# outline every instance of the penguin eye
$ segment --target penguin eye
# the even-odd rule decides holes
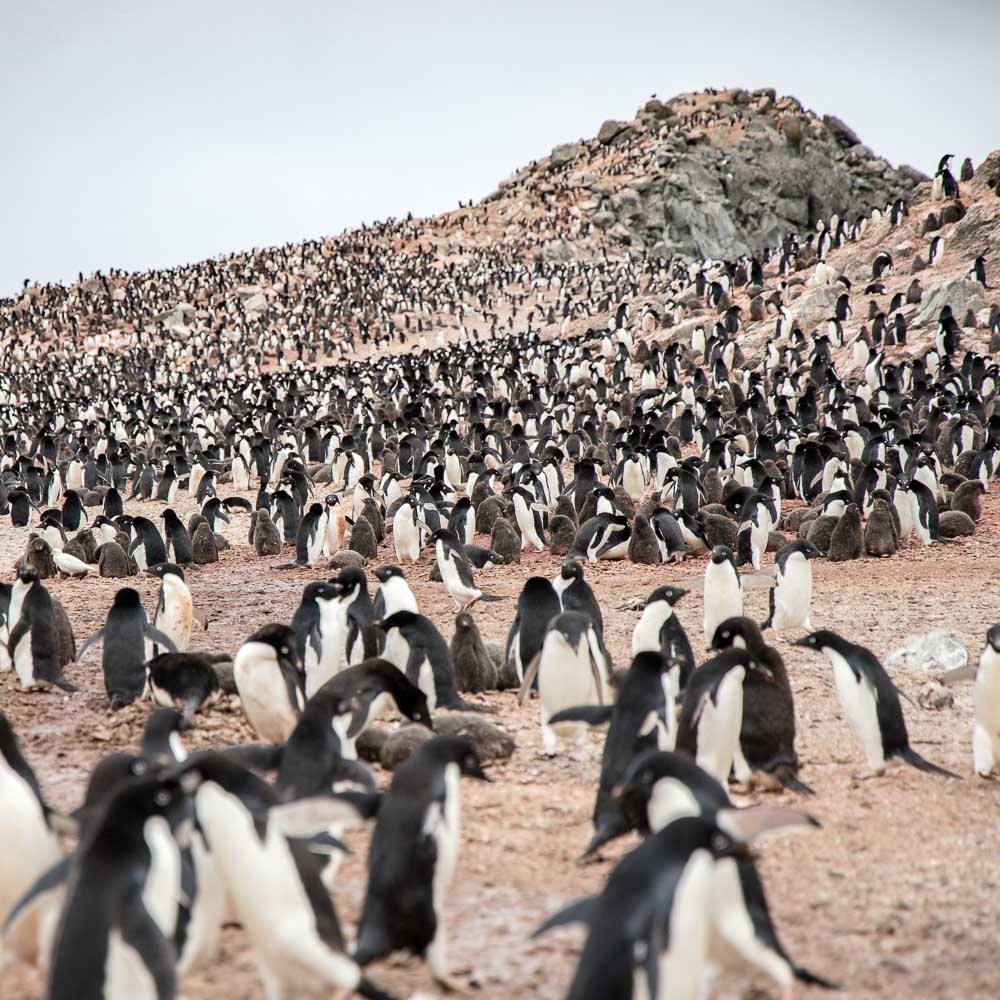
[[[134,776],[141,776],[145,774],[148,768],[148,766],[146,762],[142,760],[137,760],[132,763],[130,770]]]
[[[728,838],[724,835],[720,833],[715,833],[712,838],[712,846],[715,851],[720,852],[728,847]]]
[[[154,799],[157,806],[164,807],[168,805],[171,799],[170,793],[165,789],[161,789],[155,794]]]
[[[464,766],[468,769],[473,769],[476,765],[476,761],[472,755],[467,755],[464,761]]]
[[[288,647],[286,646],[282,646],[280,651],[282,655],[289,655],[290,651]]]

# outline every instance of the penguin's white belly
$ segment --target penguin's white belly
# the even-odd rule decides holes
[[[247,719],[262,739],[274,744],[284,743],[297,723],[297,716],[288,704],[287,692],[280,671],[276,666],[266,671],[258,671],[252,680],[242,676],[238,664],[234,671],[234,678]]]
[[[157,993],[153,979],[138,952],[132,947],[125,943],[119,930],[114,928],[109,935],[108,949],[105,968],[105,985],[103,1000],[157,1000]]]
[[[3,804],[4,819],[0,826],[0,857],[7,860],[0,867],[0,920],[6,917],[12,907],[43,872],[60,860],[61,854],[56,837],[46,825],[37,799],[21,777],[14,772],[0,755],[0,800]]]
[[[209,964],[217,954],[220,934],[226,911],[227,893],[216,863],[199,832],[195,831],[192,838],[191,850],[194,862],[197,882],[197,892],[192,909],[183,951],[178,964],[178,972],[183,975]]]
[[[143,828],[143,834],[150,851],[151,862],[143,892],[143,902],[150,915],[156,922],[165,937],[172,938],[176,927],[177,910],[180,893],[181,866],[179,849],[165,817],[155,816],[147,820]]]
[[[623,487],[630,498],[637,502],[642,499],[645,488],[645,478],[640,467],[636,464],[625,468],[623,475]]]
[[[433,713],[436,707],[436,688],[433,673],[433,669],[429,659],[425,656],[418,669],[418,673],[416,684],[425,695],[427,699],[429,712]]]
[[[28,688],[34,686],[32,640],[30,628],[22,637],[14,650],[13,659],[14,668],[22,686]]]
[[[710,562],[706,571],[704,602],[704,631],[707,645],[711,645],[717,627],[728,618],[743,615],[743,594],[739,581],[735,577],[731,566],[727,563],[721,564],[721,569],[715,564]]]
[[[154,622],[154,627],[172,640],[178,652],[185,652],[189,646],[192,627],[193,607],[189,599],[185,604],[176,600],[169,603],[158,613]],[[166,652],[166,648],[160,651]]]
[[[547,718],[565,708],[580,705],[598,704],[598,696],[591,670],[589,649],[583,637],[579,652],[568,649],[544,650],[538,674],[538,686],[541,705]]]
[[[132,556],[139,570],[143,572],[147,567],[146,553],[144,544],[140,543],[132,552]]]
[[[844,658],[838,652],[829,649],[825,651],[833,666],[838,696],[848,721],[866,754],[870,766],[877,772],[884,770],[885,762],[881,733],[877,715],[876,696],[864,678],[858,680]]]
[[[331,950],[318,938],[312,907],[297,873],[286,838],[273,826],[269,827],[264,843],[260,841],[252,820],[238,800],[216,786],[206,783],[197,792],[198,813],[210,841],[227,845],[225,849],[213,855],[236,912],[268,974],[290,990],[317,992],[329,984],[352,988],[358,983],[359,973],[354,963],[343,954]]]
[[[709,908],[706,904],[710,898],[714,862],[706,850],[698,850],[691,855],[676,887],[670,913],[668,949],[660,957],[659,965],[660,997],[653,1000],[698,1000],[702,996],[707,967],[707,958],[711,933]]]
[[[725,786],[728,780],[734,757],[739,749],[739,736],[742,722],[743,706],[743,687],[744,667],[736,667],[727,674],[719,684],[715,702],[707,696],[697,723],[697,749],[696,762]]]
[[[439,919],[444,904],[446,892],[454,876],[460,841],[460,779],[458,765],[451,763],[445,767],[445,793],[443,806],[436,802],[431,805],[425,818],[424,831],[434,837],[437,847],[437,859],[435,865],[432,886],[434,907]]]
[[[7,646],[9,635],[9,629],[6,623],[0,624],[0,673],[9,671],[14,667]]]
[[[420,531],[412,522],[412,517],[402,509],[393,518],[393,542],[397,558],[401,561],[408,560],[415,563],[419,561],[420,555]]]
[[[634,629],[632,639],[632,657],[643,651],[660,651],[660,631],[666,619],[654,609],[646,607]]]
[[[796,628],[802,627],[809,620],[812,591],[812,571],[804,557],[796,554],[787,561],[785,573],[779,576],[775,592],[775,611],[772,626],[777,630]]]
[[[712,928],[710,951],[712,961],[719,966],[741,972],[747,963],[768,975],[784,988],[790,985],[793,978],[789,964],[757,937],[752,920],[747,910],[736,862],[731,857],[715,861],[712,883]]]
[[[320,602],[320,622],[321,650],[314,670],[306,672],[306,697],[312,697],[323,684],[348,666],[346,651],[347,625],[347,610],[336,601],[330,602]]]

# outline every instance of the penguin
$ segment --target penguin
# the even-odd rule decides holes
[[[186,652],[190,643],[193,622],[197,621],[203,629],[207,631],[208,621],[194,606],[190,591],[186,583],[183,571],[180,566],[167,562],[146,570],[146,574],[159,578],[161,582],[156,610],[154,615],[153,626],[165,635],[172,641],[177,652]]]
[[[710,648],[717,628],[726,619],[743,616],[743,593],[741,580],[732,551],[727,546],[717,545],[711,551],[704,578],[704,632],[706,648]]]
[[[883,774],[889,759],[896,756],[917,769],[953,778],[958,776],[926,760],[911,748],[897,690],[877,657],[869,649],[853,643],[828,630],[819,630],[797,640],[793,644],[824,654],[832,665],[839,701],[850,725],[865,752],[870,767],[875,774]]]
[[[861,515],[857,504],[852,503],[847,506],[844,513],[837,522],[831,535],[826,557],[831,562],[847,561],[861,558],[864,552],[863,533],[861,523]]]
[[[33,568],[22,565],[18,570],[11,592],[7,615],[9,633],[7,650],[21,686],[26,689],[55,685],[70,694],[78,689],[64,677],[60,664],[58,631],[53,600],[48,592],[41,584],[37,573]]]
[[[592,820],[595,833],[583,856],[588,856],[602,844],[627,831],[628,825],[621,808],[620,799],[613,794],[633,758],[648,749],[672,749],[675,736],[675,705],[666,682],[666,671],[669,663],[658,650],[637,653],[619,685],[618,697],[613,706],[579,706],[558,711],[550,719],[550,727],[569,721],[581,721],[592,725],[610,723],[604,746],[599,784]]]
[[[219,679],[211,657],[203,653],[170,652],[157,655],[146,664],[147,682],[154,703],[164,708],[172,708],[181,713],[182,728],[190,728],[193,724],[193,717],[199,710],[216,702],[220,693]]]
[[[165,548],[165,560],[177,565],[191,565],[193,561],[193,550],[191,537],[186,527],[173,509],[167,508],[161,515],[164,522]]]
[[[402,502],[396,510],[393,516],[393,544],[397,560],[401,562],[408,561],[416,563],[420,558],[420,553],[423,546],[423,530],[420,526],[417,504],[415,498],[411,495]]]
[[[587,935],[566,1000],[630,1000],[637,997],[678,1000],[695,1000],[704,995],[708,973],[714,872],[717,860],[746,855],[746,847],[707,818],[686,815],[649,837],[617,865],[599,896],[580,899],[549,918],[534,932],[533,938],[570,923],[583,922],[587,927]]]
[[[633,563],[645,565],[655,565],[661,563],[661,551],[659,543],[653,531],[649,521],[642,513],[637,513],[633,522],[627,552],[628,559]]]
[[[686,590],[671,586],[656,588],[647,598],[641,616],[633,631],[632,640],[632,657],[643,651],[659,651],[666,662],[665,674],[668,692],[673,700],[677,699],[695,668],[694,654],[686,632],[674,611],[675,604],[687,594]]]
[[[491,602],[505,600],[502,596],[486,594],[475,586],[472,568],[456,536],[449,529],[439,529],[431,534],[430,539],[435,545],[437,565],[443,582],[455,602],[457,612],[465,610],[478,601]]]
[[[770,500],[760,493],[751,496],[746,500],[742,508],[737,535],[737,566],[750,564],[754,570],[759,570],[773,524]]]
[[[347,522],[340,499],[336,494],[330,493],[325,498],[326,532],[323,552],[327,557],[331,557],[344,548],[347,537]]]
[[[377,558],[378,550],[378,540],[372,525],[365,516],[361,515],[355,519],[351,532],[349,543],[349,548],[368,560]]]
[[[583,565],[573,559],[567,559],[562,564],[559,575],[551,582],[558,597],[563,611],[578,611],[588,616],[594,624],[599,637],[603,638],[603,617],[600,606],[592,589],[585,579]]]
[[[523,681],[526,668],[540,651],[549,624],[562,610],[559,596],[554,585],[547,578],[535,576],[527,579],[518,598],[515,616],[508,633],[505,648],[505,661],[509,671],[515,675],[519,684]]]
[[[354,960],[362,967],[399,950],[425,957],[436,981],[446,989],[454,986],[448,972],[447,940],[443,921],[448,892],[454,873],[461,839],[459,788],[461,775],[488,782],[472,742],[461,736],[438,736],[424,743],[396,772],[380,806],[369,850],[367,887],[359,925]]]
[[[498,689],[500,679],[498,667],[483,643],[479,630],[471,614],[463,612],[455,617],[455,629],[450,645],[450,652],[454,668],[456,685],[457,690],[464,693],[479,693]]]
[[[793,694],[783,659],[775,648],[765,643],[760,628],[750,619],[744,617],[726,620],[718,628],[713,640],[713,649],[744,648],[763,669],[746,672],[743,682],[743,708],[738,750],[734,764],[736,780],[744,785],[760,784],[774,788],[782,786],[810,796],[814,790],[797,778],[799,763],[794,743],[796,732]]]
[[[541,714],[542,752],[548,756],[554,756],[558,749],[559,737],[549,720],[562,709],[586,705],[603,706],[609,702],[610,660],[591,619],[580,612],[564,611],[549,624],[539,652],[526,668],[518,698],[521,705],[537,675]],[[577,745],[582,745],[586,734],[586,727],[575,720],[572,724]]]
[[[16,489],[7,493],[6,499],[9,506],[11,523],[14,528],[28,526],[32,508],[35,506],[26,490]]]
[[[888,501],[880,497],[874,500],[870,514],[864,530],[864,550],[866,555],[876,557],[891,556],[898,550],[899,542],[893,511]],[[805,628],[811,631],[811,627],[806,623]]]
[[[171,838],[170,830],[178,825],[189,806],[188,791],[190,780],[152,775],[121,782],[114,787],[74,855],[66,891],[66,898],[53,946],[46,996],[50,1000],[127,1000],[138,997],[173,997],[176,985],[175,955],[170,939],[174,927],[162,925],[176,919],[176,895],[171,919],[159,912],[164,902],[148,891],[148,883],[156,879],[156,854],[149,846],[154,840]],[[178,864],[176,894],[180,893]]]
[[[251,541],[255,552],[260,557],[280,555],[282,547],[281,534],[271,518],[270,512],[265,508],[260,508],[253,514],[252,537]]]
[[[807,540],[797,539],[780,549],[775,560],[775,586],[769,590],[769,617],[760,625],[762,629],[773,628],[776,632],[804,628],[811,631],[810,616],[813,582],[810,560],[823,556],[817,546]]]
[[[974,703],[975,717],[973,738],[974,773],[983,778],[988,778],[993,773],[1000,758],[1000,625],[993,625],[987,632],[985,645],[980,657],[974,690]]]
[[[692,547],[685,542],[683,533],[677,518],[670,512],[662,507],[658,507],[650,516],[649,520],[660,551],[660,561],[665,562],[675,562],[682,561],[687,554],[692,551]]]
[[[497,517],[493,524],[490,539],[490,551],[495,552],[503,564],[520,564],[523,541],[505,517]],[[464,550],[468,552],[468,546],[463,546]]]
[[[149,623],[138,592],[133,588],[122,588],[116,594],[104,625],[89,637],[79,651],[76,662],[81,662],[89,649],[99,641],[103,641],[102,667],[106,691],[111,709],[115,711],[143,696],[148,681],[144,664],[151,658],[154,643],[173,653],[177,651],[172,640]]]
[[[233,676],[244,712],[248,721],[260,738],[275,745],[284,743],[292,732],[306,702],[303,678],[299,668],[295,651],[295,635],[289,627],[278,624],[268,624],[254,632],[241,646],[234,659]]]
[[[38,781],[30,765],[21,752],[14,730],[6,716],[0,711],[0,799],[4,804],[4,820],[0,825],[0,851],[4,857],[17,861],[0,867],[0,914],[6,921],[15,905],[40,876],[61,860],[62,854],[54,827],[56,816],[45,801]],[[5,950],[10,951],[9,942],[5,942]]]
[[[332,989],[351,991],[370,1000],[392,1000],[391,996],[374,986],[345,952],[343,936],[332,902],[320,879],[325,860],[310,850],[310,840],[332,824],[358,815],[356,807],[343,797],[323,796],[282,804],[277,802],[275,790],[263,780],[218,753],[207,752],[191,756],[182,767],[200,779],[195,796],[196,815],[209,845],[218,845],[211,852],[236,917],[243,926],[255,952],[267,997],[314,995]]]
[[[303,715],[315,716],[317,705],[337,739],[339,755],[348,760],[357,760],[356,740],[375,717],[379,700],[388,697],[393,701],[401,714],[411,721],[433,730],[432,718],[426,695],[389,661],[378,658],[371,658],[341,671],[323,685],[308,701]]]
[[[327,541],[325,508],[320,503],[312,503],[299,522],[295,541],[296,553],[293,566],[316,566],[322,557]]]
[[[448,519],[448,527],[464,545],[472,544],[475,532],[475,518],[470,499],[462,496],[451,509]]]
[[[928,546],[937,541],[945,541],[940,537],[939,526],[939,514],[937,502],[933,492],[920,480],[913,478],[907,484],[911,519],[914,531],[918,539],[923,545]]]
[[[79,493],[75,490],[69,489],[64,494],[62,510],[62,522],[65,529],[69,531],[76,531],[80,528],[81,522],[85,520],[89,522],[89,518],[81,501]]]
[[[163,473],[156,485],[156,489],[155,500],[162,501],[168,503],[172,503],[177,491],[178,483],[173,464],[167,463]]]
[[[743,685],[748,674],[755,671],[766,681],[771,680],[770,671],[751,656],[747,650],[734,648],[726,650],[703,664],[691,675],[682,700],[675,745],[678,750],[689,754],[695,761],[722,784],[727,781],[735,759],[740,750],[740,736],[743,720]]]
[[[625,515],[603,512],[585,520],[581,525],[569,553],[569,558],[584,558],[591,563],[601,560],[614,560],[627,558],[631,530]]]
[[[123,548],[114,541],[108,541],[99,546],[95,552],[98,562],[98,576],[108,578],[122,578],[131,575],[132,569],[129,558]]]
[[[986,488],[980,480],[976,479],[960,483],[952,495],[951,502],[951,510],[964,512],[974,521],[978,521],[982,513],[980,497],[986,493]]]
[[[168,560],[165,544],[153,521],[144,517],[135,517],[132,522],[132,526],[135,532],[135,537],[129,545],[128,554],[135,562],[140,571]]]
[[[528,489],[517,485],[510,492],[513,502],[515,516],[521,538],[521,551],[526,550],[529,546],[540,552],[544,550],[548,543],[545,536],[548,518],[548,512],[544,505],[539,503]]]
[[[447,642],[429,619],[420,614],[404,610],[397,611],[388,617],[373,622],[373,626],[386,635],[386,657],[392,652],[394,665],[426,695],[429,710],[433,713],[438,707],[451,709],[468,708],[469,704],[458,696],[455,685],[455,674]]]
[[[292,617],[291,628],[295,636],[295,657],[304,672],[305,695],[308,699],[328,680],[349,664],[346,636],[347,632],[346,607],[339,602],[340,591],[333,581],[314,581],[304,587],[300,604]]]

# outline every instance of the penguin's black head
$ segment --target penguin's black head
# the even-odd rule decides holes
[[[325,503],[327,507],[340,506],[340,501],[339,497],[335,494],[331,493],[326,495],[325,499]]]
[[[817,630],[810,634],[793,641],[792,645],[798,646],[818,651],[822,650],[825,646],[830,644],[828,639],[835,635],[827,630]]]
[[[258,643],[270,646],[275,652],[276,658],[280,661],[284,661],[294,666],[298,667],[298,659],[295,650],[295,635],[292,629],[285,625],[277,623],[270,623],[255,631],[244,643]]]
[[[672,607],[688,593],[687,589],[671,586],[666,586],[655,589],[649,596],[646,603],[650,604],[656,601],[665,601]]]
[[[342,568],[337,578],[331,581],[339,590],[340,594],[346,594],[351,592],[356,589],[367,592],[367,581],[363,571],[356,567],[348,567]]]
[[[992,626],[987,632],[986,642],[995,651],[1000,652],[1000,624]]]
[[[381,566],[374,569],[373,574],[379,582],[383,583],[394,577],[405,578],[403,571],[399,566]]]
[[[731,550],[726,545],[716,545],[711,551],[710,557],[712,562],[716,564],[720,564],[724,562],[732,562],[733,558]]]
[[[316,600],[321,600],[328,601],[336,599],[340,593],[340,588],[336,581],[313,581],[306,585],[303,590],[302,601],[305,603]]]
[[[755,622],[748,618],[740,616],[734,616],[724,621],[717,627],[712,640],[712,648],[719,650],[731,648],[743,648],[751,651],[762,647],[764,643],[761,631]]]
[[[397,612],[384,619],[378,619],[371,622],[372,627],[386,633],[395,628],[402,629],[416,622],[418,615],[410,611],[402,610]]]
[[[133,588],[126,587],[118,590],[114,599],[114,607],[119,609],[126,608],[133,608],[141,605],[141,597],[138,591]]]
[[[456,764],[463,775],[487,782],[491,780],[484,771],[481,765],[476,747],[468,737],[459,734],[452,736],[438,736],[425,743],[422,751],[428,756],[445,764]]]
[[[582,580],[584,573],[582,564],[572,559],[566,559],[562,565],[560,573],[562,578],[566,580]]]
[[[469,632],[476,629],[475,621],[470,613],[462,612],[455,617],[455,627],[457,631],[464,632]]]
[[[174,575],[180,577],[181,581],[185,579],[184,573],[181,567],[175,564],[167,562],[168,563],[161,563],[146,569],[144,574],[157,577],[161,579],[169,575]]]

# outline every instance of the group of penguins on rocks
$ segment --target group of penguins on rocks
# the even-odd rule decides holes
[[[59,687],[72,700],[81,661],[98,645],[110,709],[152,700],[141,746],[107,755],[92,771],[78,810],[53,811],[5,716],[0,715],[0,849],[19,863],[0,867],[1,954],[44,969],[47,1000],[171,1000],[188,974],[216,959],[223,924],[238,922],[254,951],[267,1000],[322,994],[389,997],[364,970],[395,951],[422,956],[441,987],[457,987],[447,955],[447,901],[461,846],[460,777],[489,781],[472,717],[486,713],[462,695],[507,687],[538,704],[543,754],[606,726],[587,857],[633,831],[644,839],[614,867],[601,893],[564,907],[536,932],[581,922],[588,932],[568,994],[572,1000],[629,997],[694,1000],[718,970],[768,976],[788,998],[797,984],[835,985],[795,963],[780,942],[750,847],[771,832],[819,825],[805,811],[764,801],[737,808],[728,788],[815,794],[799,770],[792,685],[770,629],[829,660],[841,709],[875,774],[896,758],[933,776],[957,778],[911,748],[898,689],[872,651],[811,622],[812,560],[886,556],[972,534],[1000,460],[996,361],[962,345],[963,328],[946,304],[923,352],[898,353],[905,302],[893,302],[880,323],[849,338],[852,284],[825,260],[851,235],[838,219],[811,238],[816,280],[843,289],[823,329],[803,332],[783,302],[797,240],[757,259],[654,265],[673,293],[716,317],[675,336],[625,296],[604,325],[546,340],[535,329],[316,368],[303,359],[266,371],[200,362],[190,344],[50,355],[35,362],[4,344],[0,510],[27,537],[14,582],[0,584],[0,670],[13,670],[23,689]],[[227,543],[221,525],[249,513],[247,544],[263,559],[295,554],[273,570],[335,567],[335,575],[307,583],[291,621],[262,623],[233,654],[190,649],[197,612],[190,588]],[[703,575],[656,587],[637,608],[629,666],[616,670],[605,642],[602,608],[586,576],[606,559],[665,565],[705,557]],[[103,576],[156,575],[161,587],[152,616],[133,587],[118,590],[103,625],[78,648],[67,613],[42,582],[57,575],[84,578],[95,564]],[[973,770],[988,777],[1000,751],[1000,626],[991,627],[977,667]],[[522,581],[503,649],[482,639],[473,608],[506,599],[486,586],[492,566],[518,564],[527,549],[554,554],[553,574]],[[334,907],[346,830],[370,825],[367,886],[356,934],[345,935]],[[259,742],[187,753],[183,735],[227,692],[235,695]],[[774,332],[758,359],[745,356],[734,289],[773,281]],[[377,722],[397,717],[422,732],[380,790],[362,752]],[[431,550],[432,573],[458,613],[451,643],[420,609],[406,573]],[[702,590],[707,659],[699,663],[673,608],[692,590]],[[769,616],[760,625],[743,614],[746,589],[768,588]],[[865,294],[877,297],[892,255],[879,252]],[[199,508],[186,525],[173,508],[182,489]],[[869,224],[893,227],[906,215],[897,204]],[[984,258],[972,266],[985,287]]]

